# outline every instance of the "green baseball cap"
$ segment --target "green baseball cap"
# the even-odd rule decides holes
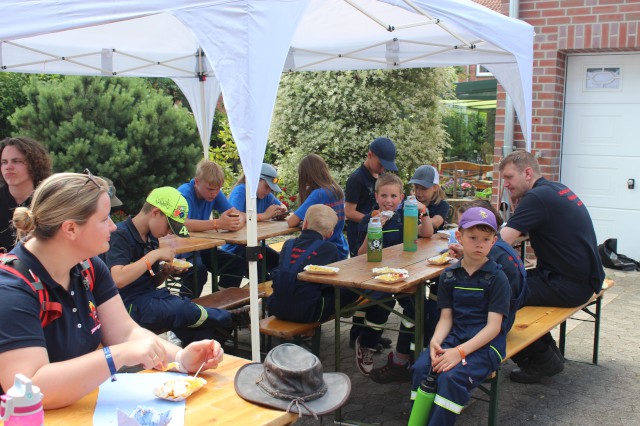
[[[172,187],[161,187],[153,190],[146,199],[146,202],[161,210],[167,217],[170,228],[176,236],[183,238],[189,237],[189,232],[184,224],[188,214],[188,205],[187,201],[178,190]]]

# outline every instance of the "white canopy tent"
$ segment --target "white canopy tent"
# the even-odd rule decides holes
[[[0,0],[0,71],[16,72],[111,76],[171,77],[180,86],[192,107],[206,154],[217,98],[223,92],[230,125],[247,178],[249,245],[257,245],[256,231],[255,194],[279,81],[282,70],[301,71],[425,67],[482,64],[495,75],[512,99],[527,142],[530,147],[533,28],[526,23],[506,17],[466,0],[137,0],[83,1],[77,0]],[[259,358],[257,319],[257,275],[255,262],[251,262],[250,274],[252,297],[252,343],[254,361]]]

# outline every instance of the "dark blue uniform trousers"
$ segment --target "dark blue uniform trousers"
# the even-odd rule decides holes
[[[228,311],[222,309],[206,308],[192,302],[189,298],[172,295],[165,287],[139,296],[132,301],[127,301],[126,305],[130,307],[130,316],[141,326],[155,332],[160,332],[171,330],[186,344],[196,340],[219,338],[225,335],[223,330],[231,327],[231,317]]]
[[[487,344],[486,346],[466,356],[467,365],[463,366],[461,362],[451,370],[437,374],[437,386],[436,395],[428,424],[437,426],[454,424],[463,407],[468,403],[472,390],[479,386],[489,374],[496,370],[500,363],[500,356]],[[426,379],[431,368],[430,352],[427,348],[420,356],[413,367],[413,375],[412,390],[416,390],[422,381]],[[462,343],[450,334],[441,346],[445,348],[454,348]]]

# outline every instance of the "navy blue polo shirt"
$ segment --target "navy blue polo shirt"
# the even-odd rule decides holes
[[[508,280],[511,288],[512,297],[516,298],[520,293],[524,284],[524,278],[519,268],[518,263],[519,257],[513,248],[509,252],[495,244],[494,244],[489,253],[489,257],[495,261],[501,268]],[[499,233],[497,238],[501,239]]]
[[[0,186],[0,247],[4,247],[8,251],[12,250],[15,244],[16,234],[12,225],[13,213],[17,207],[28,207],[31,202],[31,196],[28,197],[23,203],[19,205],[11,194],[8,185]]]
[[[141,259],[149,252],[158,248],[159,244],[158,240],[149,233],[147,236],[147,242],[143,241],[130,216],[128,219],[117,224],[117,230],[111,234],[110,248],[106,255],[106,263],[109,269],[117,265],[126,266]],[[126,306],[130,305],[138,296],[148,294],[157,288],[149,272],[146,270],[143,274],[131,283],[124,287],[119,289],[122,298]],[[155,262],[152,266],[154,273],[160,273],[159,262]]]
[[[345,202],[356,204],[356,211],[365,214],[370,214],[376,206],[375,195],[375,184],[377,180],[367,169],[363,164],[353,172],[347,180],[345,190]],[[346,225],[347,229],[347,237],[350,251],[352,255],[357,254],[358,247],[357,243],[358,233],[359,232],[358,223],[347,219]]]
[[[453,326],[450,332],[456,336],[461,342],[466,342],[475,336],[486,326],[489,312],[495,312],[503,315],[500,333],[489,344],[500,352],[500,356],[504,357],[506,349],[506,336],[509,330],[508,318],[511,300],[511,289],[507,278],[495,261],[489,259],[481,268],[469,276],[460,261],[449,267],[440,275],[438,286],[438,300],[437,304],[439,309],[447,308],[452,309]],[[450,279],[448,272],[453,273]]]
[[[438,203],[430,203],[427,207],[429,213],[429,217],[432,218],[436,216],[441,216],[444,220],[440,227],[435,231],[439,230],[444,229],[449,212],[451,206],[445,201],[443,200]]]
[[[0,270],[0,352],[30,347],[43,347],[47,350],[50,362],[59,362],[78,357],[96,350],[102,339],[101,325],[97,311],[98,307],[118,294],[117,289],[105,264],[97,256],[91,259],[95,272],[95,279],[93,292],[86,289],[83,283],[80,265],[70,271],[71,279],[68,291],[54,281],[37,258],[22,245],[18,245],[12,252],[40,279],[47,289],[51,301],[60,303],[63,309],[61,317],[55,320],[43,329],[41,325],[39,303],[37,293],[20,278],[6,271]]]
[[[389,247],[403,243],[403,210],[399,210],[393,213],[395,214],[383,225],[383,248]],[[367,237],[368,225],[372,215],[369,212],[360,223],[358,229],[358,235],[356,251]]]
[[[506,225],[524,234],[529,234],[531,245],[537,257],[537,268],[557,274],[572,282],[588,284],[596,292],[600,291],[605,274],[597,248],[597,242],[592,221],[586,207],[576,194],[564,185],[541,177],[535,183],[532,189],[527,192],[519,202],[515,212]]]

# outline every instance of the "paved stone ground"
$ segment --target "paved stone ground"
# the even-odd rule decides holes
[[[599,365],[590,365],[593,336],[593,324],[575,321],[568,325],[567,346],[567,361],[563,372],[536,385],[524,385],[510,382],[508,376],[515,366],[510,360],[502,369],[499,420],[500,425],[520,425],[525,423],[545,425],[627,425],[640,424],[640,408],[637,403],[640,392],[640,316],[640,273],[607,270],[607,275],[615,280],[616,286],[606,293],[602,317]],[[354,350],[349,348],[348,325],[343,325],[341,331],[342,369],[352,380],[352,395],[343,409],[343,417],[349,420],[348,424],[406,425],[410,413],[409,384],[378,385],[359,373],[355,367]],[[458,419],[457,425],[487,425],[488,403],[473,399]],[[326,371],[334,371],[334,340],[333,323],[327,323],[323,328],[320,358]],[[317,421],[312,418],[304,418],[295,424],[304,425],[331,424],[334,420],[332,414]],[[382,365],[386,360],[386,352],[376,356],[376,366]],[[248,332],[241,332],[241,342],[248,344],[250,340]],[[395,340],[395,334],[388,331],[384,334]]]

